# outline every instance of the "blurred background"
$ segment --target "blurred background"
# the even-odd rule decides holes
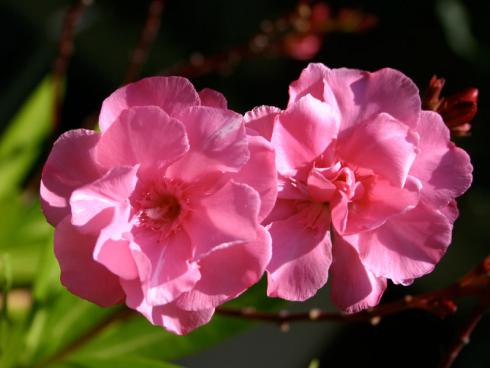
[[[490,2],[482,0],[338,1],[322,2],[318,8],[298,8],[298,1],[262,1],[191,0],[162,2],[161,24],[152,43],[141,44],[140,35],[148,16],[149,1],[96,0],[81,11],[75,27],[73,45],[65,44],[67,57],[54,79],[62,77],[61,106],[54,110],[53,66],[58,54],[60,35],[65,14],[75,2],[56,0],[0,0],[0,33],[2,54],[0,65],[0,271],[4,290],[10,290],[11,319],[0,328],[3,351],[17,351],[17,358],[0,358],[0,367],[27,366],[34,361],[41,361],[67,344],[109,313],[72,297],[59,286],[57,267],[52,255],[52,231],[40,213],[36,195],[40,170],[54,139],[64,131],[79,127],[94,127],[102,100],[125,81],[145,76],[170,73],[188,76],[198,89],[209,87],[225,93],[231,109],[243,113],[258,105],[286,106],[288,85],[311,60],[325,63],[328,67],[349,67],[373,71],[386,66],[398,69],[414,80],[423,92],[433,74],[446,79],[443,95],[450,95],[467,87],[479,88],[478,111],[469,136],[455,141],[469,152],[475,169],[473,187],[458,201],[461,214],[455,227],[453,244],[435,271],[406,288],[391,285],[382,301],[390,301],[404,295],[444,287],[478,264],[488,252],[490,213],[489,93],[490,87]],[[260,325],[219,317],[211,324],[186,337],[172,336],[140,320],[115,324],[95,340],[52,366],[63,367],[164,367],[147,363],[163,359],[187,367],[330,367],[359,365],[385,367],[435,367],[471,308],[471,301],[463,301],[457,315],[441,320],[427,313],[414,311],[383,319],[376,327],[367,324],[305,323],[292,324],[286,333],[274,325]],[[490,319],[487,315],[475,331],[471,343],[463,351],[453,367],[490,367]],[[314,307],[333,309],[326,290],[305,304],[283,305],[263,299],[263,285],[259,285],[241,299],[236,305],[258,305],[265,309],[283,307],[299,311]],[[153,8],[155,23],[160,8]]]

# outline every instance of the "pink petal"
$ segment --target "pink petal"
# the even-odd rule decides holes
[[[97,238],[95,235],[81,233],[78,228],[72,225],[69,216],[60,222],[56,228],[54,241],[55,253],[61,268],[61,282],[69,291],[81,297],[101,306],[110,306],[118,303],[123,300],[124,294],[119,283],[119,279],[103,266],[93,260],[92,254]]]
[[[165,304],[173,301],[183,293],[191,290],[196,283],[200,278],[200,274],[198,266],[189,262],[193,257],[193,249],[189,238],[184,231],[179,231],[162,240],[156,232],[141,229],[133,232],[134,247],[145,257],[144,262],[137,258],[136,260],[140,269],[140,273],[148,278],[141,281],[145,283],[145,293],[148,304],[153,306]]]
[[[214,309],[210,309],[195,311],[186,311],[181,309],[176,306],[176,302],[153,308],[153,323],[165,327],[166,329],[179,335],[184,335],[201,326],[209,322],[214,314]]]
[[[207,88],[203,88],[199,93],[200,101],[201,101],[201,105],[206,106],[219,108],[223,109],[227,109],[227,101],[224,95],[221,93],[212,89]]]
[[[199,194],[195,204],[189,218],[183,223],[183,227],[189,236],[193,245],[196,250],[196,257],[207,253],[220,244],[253,241],[256,237],[260,199],[258,193],[250,187],[244,184],[240,184],[230,181],[216,192],[210,195],[203,195]]]
[[[415,159],[418,140],[417,135],[409,130],[407,126],[394,119],[388,115],[383,113],[378,115],[372,120],[357,124],[355,127],[346,131],[340,136],[336,146],[337,152],[340,158],[351,165],[364,168],[371,169],[375,173],[392,182],[394,186],[403,187],[409,171]]]
[[[397,70],[386,68],[371,73],[353,69],[329,69],[325,76],[325,81],[331,89],[339,108],[342,119],[341,124],[341,130],[370,119],[383,112],[412,128],[417,126],[421,109],[421,103],[417,86],[407,77]]]
[[[275,221],[284,220],[292,216],[298,212],[298,208],[297,203],[295,200],[284,199],[278,198],[275,204],[273,209],[266,219],[261,222],[265,225],[267,225]]]
[[[264,106],[255,107],[254,109],[248,112],[244,116],[244,121],[247,128],[250,128],[269,141],[271,140],[273,130],[276,116],[282,111],[278,108],[264,105]]]
[[[455,146],[450,140],[449,130],[448,130],[439,114],[433,112],[423,111],[420,120],[417,130],[420,136],[419,152],[409,173],[421,180],[423,184],[422,195],[422,199],[438,207],[446,206],[453,199],[461,195],[467,190],[471,183],[472,179],[472,167],[468,154],[463,150]]]
[[[75,189],[88,183],[98,178],[104,170],[94,162],[94,147],[98,142],[100,135],[92,131],[81,129],[66,132],[60,136],[55,143],[51,152],[43,169],[40,192],[43,211],[50,223],[55,226],[65,217],[68,215],[70,210],[68,201],[72,193]]]
[[[190,81],[185,78],[179,77],[149,77],[122,87],[117,90],[104,100],[99,118],[100,127],[102,132],[105,132],[113,122],[117,120],[120,114],[126,109],[137,106],[157,106],[161,108],[171,116],[177,111],[189,106],[200,105],[200,100],[198,95]]]
[[[320,63],[310,63],[302,72],[298,80],[292,82],[289,87],[289,106],[301,99],[303,97],[309,94],[319,100],[332,104],[332,101],[324,100],[324,94],[325,88],[328,88],[325,83],[324,79],[329,71],[329,69],[324,65]]]
[[[168,116],[161,108],[152,106],[136,107],[122,112],[119,116],[117,122],[104,132],[96,148],[96,157],[98,162],[107,167],[118,165],[134,165],[139,164],[143,167],[150,167],[154,168],[165,167],[183,156],[189,148],[185,130],[182,124],[177,120]]]
[[[260,197],[261,204],[258,221],[261,222],[270,212],[274,206],[277,196],[277,173],[275,167],[275,155],[272,146],[263,138],[259,136],[249,136],[249,141],[250,159],[241,169],[238,173],[234,174],[232,178],[237,182],[247,184],[257,191]]]
[[[356,250],[344,239],[339,235],[335,233],[333,244],[333,261],[330,268],[330,291],[332,299],[336,306],[348,313],[355,313],[378,304],[387,285],[386,279],[381,277],[376,277],[368,270],[363,265]]]
[[[135,188],[137,181],[136,173],[139,166],[120,166],[108,171],[105,175],[91,183],[81,187],[73,192],[70,199],[70,204],[72,211],[72,224],[79,226],[86,225],[89,221],[106,208],[119,206],[123,204],[129,204],[129,198]]]
[[[396,283],[403,283],[407,280],[416,278],[431,272],[444,254],[451,240],[452,225],[445,216],[437,210],[432,209],[421,203],[415,209],[391,219],[378,229],[352,236],[347,237],[348,241],[357,248],[363,264],[376,276],[389,278]]]
[[[297,170],[308,164],[320,155],[337,135],[338,127],[338,117],[334,112],[330,106],[314,98],[310,95],[307,95],[278,116],[278,121],[274,127],[271,141],[276,151],[276,162],[278,171],[283,175],[288,176],[294,175]]]
[[[365,192],[364,197],[349,204],[343,193],[333,201],[332,222],[336,230],[341,234],[350,234],[369,230],[381,226],[390,218],[413,209],[417,204],[419,200],[419,186],[410,178],[405,188],[397,188],[386,181],[372,177],[363,181]]]
[[[269,261],[271,256],[271,241],[269,233],[262,226],[257,233],[257,239],[249,242],[216,249],[199,260],[199,268],[202,276],[195,286],[190,292],[186,293],[178,300],[177,305],[186,310],[200,310],[213,308],[241,294],[248,288],[260,280]]]
[[[136,280],[128,281],[124,279],[121,283],[127,296],[126,303],[129,307],[136,310],[145,316],[152,324],[161,326],[174,333],[181,335],[189,333],[194,329],[210,321],[214,313],[214,309],[195,311],[186,311],[177,307],[175,302],[160,306],[154,307],[148,304],[144,296],[142,286],[140,282]]]
[[[179,113],[179,118],[185,126],[189,138],[190,149],[184,157],[170,167],[167,175],[179,178],[185,181],[191,182],[204,175],[219,172],[237,172],[249,159],[248,143],[242,116],[229,110],[219,109],[201,106],[184,110]]]
[[[330,233],[327,229],[329,224],[325,224],[325,229],[308,229],[301,222],[301,213],[286,220],[274,222],[269,229],[272,239],[272,259],[267,267],[268,277],[268,285],[267,294],[271,297],[278,297],[293,301],[303,301],[313,296],[327,281],[329,268],[332,261]]]

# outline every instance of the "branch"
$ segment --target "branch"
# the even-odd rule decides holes
[[[123,79],[123,84],[126,84],[135,80],[138,76],[143,65],[147,58],[149,51],[157,33],[160,25],[160,21],[164,6],[164,0],[151,0],[148,10],[147,18],[141,33],[139,41],[130,58],[130,63]]]
[[[311,60],[320,50],[324,35],[333,32],[358,33],[363,32],[373,27],[377,21],[376,17],[354,9],[342,8],[334,16],[330,7],[322,1],[299,0],[293,10],[273,20],[264,20],[261,24],[261,30],[254,35],[245,43],[214,55],[204,56],[198,53],[192,54],[188,61],[180,62],[161,73],[167,75],[181,75],[191,78],[197,77],[215,72],[227,72],[242,60],[266,54],[281,55],[300,60]]]
[[[62,103],[61,102],[62,81],[67,69],[70,58],[73,52],[73,39],[76,26],[86,7],[90,6],[92,4],[92,0],[77,0],[69,9],[66,14],[64,19],[61,33],[58,45],[58,53],[53,66],[52,78],[53,78],[54,97],[53,102],[53,131],[57,131],[61,124]]]
[[[252,320],[272,322],[282,325],[292,322],[303,321],[326,321],[349,322],[369,322],[374,325],[380,322],[381,318],[408,310],[419,309],[424,310],[442,318],[455,313],[457,308],[455,299],[472,296],[479,298],[487,309],[490,304],[487,299],[490,294],[490,256],[487,256],[480,265],[453,284],[445,288],[413,296],[408,295],[397,301],[380,305],[355,314],[350,314],[322,311],[318,309],[313,309],[307,312],[291,313],[286,311],[276,312],[266,312],[256,311],[252,308],[237,309],[227,308],[217,308],[216,313],[221,315]]]
[[[450,368],[464,347],[469,344],[471,335],[474,330],[480,321],[484,313],[488,307],[482,304],[479,304],[472,313],[461,329],[457,335],[457,337],[442,360],[440,367],[443,368]]]

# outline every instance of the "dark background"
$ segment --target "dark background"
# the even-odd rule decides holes
[[[390,287],[383,300],[388,301],[402,295],[443,287],[476,265],[488,252],[488,235],[490,215],[489,132],[490,50],[490,2],[449,0],[379,1],[330,1],[331,8],[350,7],[374,14],[378,19],[377,26],[364,34],[328,33],[320,51],[314,59],[332,67],[351,67],[372,71],[387,66],[401,70],[423,89],[433,73],[446,78],[446,95],[472,85],[480,89],[479,111],[475,119],[471,136],[456,142],[470,152],[475,169],[473,187],[459,202],[461,216],[456,224],[453,244],[433,274],[418,280],[410,288]],[[412,312],[384,320],[376,327],[363,325],[313,324],[294,324],[289,332],[283,333],[273,326],[260,326],[205,352],[181,361],[185,365],[192,367],[307,367],[312,358],[318,358],[321,366],[434,367],[472,306],[469,301],[462,303],[460,314],[442,321],[423,312]],[[120,1],[98,0],[86,11],[77,29],[74,54],[68,69],[61,130],[79,127],[90,114],[97,112],[103,99],[120,84],[146,15],[148,1]],[[188,1],[166,1],[161,27],[143,71],[142,76],[158,74],[179,62],[187,60],[192,53],[213,54],[247,42],[258,30],[263,20],[276,18],[294,9],[295,1],[230,0]],[[4,127],[29,93],[52,68],[63,15],[71,2],[58,0],[0,0],[1,57],[0,62],[0,131]],[[278,55],[266,55],[244,60],[226,73],[214,73],[191,80],[197,88],[210,87],[221,91],[228,97],[229,107],[242,113],[262,104],[286,107],[288,84],[298,76],[307,63]],[[487,316],[475,331],[472,343],[463,352],[454,367],[490,367],[490,320]],[[328,294],[324,291],[306,305],[292,306],[298,309],[314,306],[329,307]]]

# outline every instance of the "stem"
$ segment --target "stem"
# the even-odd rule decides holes
[[[471,335],[474,330],[480,321],[486,309],[484,305],[480,304],[472,313],[460,330],[455,340],[448,350],[441,363],[440,368],[450,368],[465,346],[469,344]]]
[[[148,10],[147,18],[141,33],[139,41],[130,58],[130,63],[127,69],[123,80],[123,84],[126,84],[135,80],[138,76],[141,70],[143,63],[146,61],[149,51],[157,33],[160,25],[160,21],[164,6],[164,0],[151,0]]]
[[[53,131],[57,131],[61,124],[62,104],[61,100],[62,90],[62,81],[67,69],[70,58],[73,52],[73,39],[76,26],[86,7],[92,4],[92,0],[77,0],[68,10],[65,16],[58,46],[58,53],[53,66],[53,86],[54,90],[53,111]]]
[[[402,312],[407,310],[418,309],[425,310],[441,318],[456,312],[457,306],[454,300],[461,297],[474,296],[483,300],[490,291],[490,256],[488,256],[476,268],[451,285],[445,288],[413,296],[408,295],[399,300],[381,305],[355,314],[350,314],[322,311],[318,309],[313,309],[307,312],[291,313],[286,311],[276,312],[266,312],[256,311],[251,308],[238,309],[228,308],[217,308],[216,313],[221,315],[252,320],[272,322],[280,325],[291,322],[304,321],[327,321],[350,322],[369,322],[376,325],[382,317]],[[490,303],[481,303],[487,307]]]

